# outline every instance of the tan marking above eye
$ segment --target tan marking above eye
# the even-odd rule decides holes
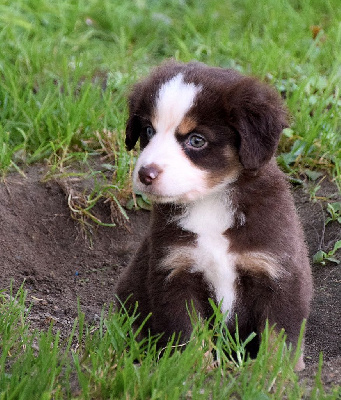
[[[195,120],[193,118],[189,117],[184,117],[177,129],[177,130],[180,135],[186,135],[191,132],[196,128],[197,124]]]

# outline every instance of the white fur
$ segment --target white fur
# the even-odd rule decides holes
[[[192,83],[184,83],[182,74],[178,74],[160,88],[156,103],[155,116],[152,122],[156,133],[144,150],[141,153],[136,165],[133,177],[134,185],[135,189],[147,194],[152,199],[161,202],[185,202],[192,201],[204,195],[208,191],[207,182],[207,173],[194,165],[185,155],[183,150],[175,137],[175,131],[188,111],[193,106],[197,93],[202,89]],[[138,172],[141,167],[150,165],[151,164],[157,165],[162,171],[152,185],[146,186],[141,183],[138,176]]]
[[[195,199],[205,193],[207,189],[206,182],[207,173],[195,167],[186,156],[181,148],[174,135],[161,132],[155,135],[145,149],[141,153],[136,165],[133,176],[134,186],[137,190],[147,194],[153,200],[161,202],[187,202]],[[138,172],[141,167],[150,165],[155,164],[163,171],[151,185],[147,186],[143,185],[138,176]]]
[[[156,132],[161,132],[174,133],[176,128],[177,128],[186,114],[194,104],[195,98],[202,88],[192,83],[185,83],[183,79],[183,75],[180,73],[161,86],[157,97],[155,117],[153,121],[153,125]]]
[[[226,194],[216,193],[190,205],[184,217],[179,221],[179,225],[183,228],[197,234],[197,240],[196,247],[192,253],[194,260],[193,272],[202,272],[214,291],[218,302],[222,301],[222,312],[232,311],[235,298],[235,290],[234,285],[237,274],[235,268],[236,255],[229,253],[229,241],[223,234],[227,229],[233,226],[234,222],[234,212],[230,205],[226,199]],[[230,312],[228,318],[232,315]]]

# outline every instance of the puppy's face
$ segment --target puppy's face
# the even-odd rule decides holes
[[[169,63],[160,67],[147,79],[136,86],[130,97],[130,115],[127,125],[126,145],[130,150],[139,138],[141,150],[133,175],[135,189],[146,194],[154,201],[163,202],[185,203],[195,201],[219,190],[225,185],[235,181],[243,168],[257,169],[271,158],[275,149],[282,126],[269,135],[276,136],[268,151],[259,151],[259,144],[255,145],[255,140],[247,138],[250,123],[247,119],[256,117],[254,111],[250,110],[251,116],[247,116],[244,109],[253,95],[252,91],[246,96],[240,92],[246,91],[248,85],[239,85],[246,79],[234,71],[211,68],[198,64],[183,64]],[[249,156],[249,166],[243,160],[242,152],[257,154]],[[260,146],[267,148],[269,143]],[[274,94],[265,90],[266,94]]]
[[[133,178],[135,187],[138,191],[148,194],[152,199],[162,202],[190,202],[211,192],[219,184],[234,180],[237,176],[239,163],[233,140],[234,136],[233,132],[228,130],[223,121],[206,120],[213,113],[209,106],[202,119],[197,109],[204,100],[205,93],[202,85],[184,81],[184,75],[180,72],[161,84],[157,91],[150,115],[143,116],[140,121],[141,125],[140,138],[142,151],[135,167]]]

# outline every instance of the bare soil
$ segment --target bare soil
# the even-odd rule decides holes
[[[102,308],[114,300],[113,288],[122,269],[126,267],[132,255],[136,250],[148,224],[149,216],[147,211],[139,211],[129,212],[130,221],[115,228],[94,226],[90,241],[82,231],[80,223],[71,218],[65,193],[59,183],[52,181],[43,184],[41,180],[46,171],[44,166],[38,165],[26,169],[24,177],[18,174],[8,175],[0,185],[0,289],[9,289],[11,281],[15,292],[25,280],[28,302],[33,303],[29,317],[32,327],[40,330],[48,328],[52,320],[55,328],[60,330],[62,336],[67,336],[77,315],[77,298],[89,324],[95,322],[99,319]],[[307,326],[305,355],[307,368],[300,376],[308,385],[313,381],[318,365],[319,353],[323,351],[324,363],[321,379],[328,388],[341,384],[341,265],[328,263],[324,266],[312,265],[314,279],[315,291],[311,314]],[[337,221],[325,225],[326,214],[325,207],[327,202],[341,201],[341,197],[336,186],[325,176],[313,202],[310,198],[307,189],[312,183],[293,188],[296,205],[304,227],[311,257],[318,250],[330,250],[336,241],[341,239],[341,226]],[[96,208],[95,213],[103,221],[110,222],[110,208],[108,203],[101,203]],[[341,259],[340,251],[336,256]]]

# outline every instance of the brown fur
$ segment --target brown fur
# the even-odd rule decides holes
[[[197,124],[195,120],[191,118],[187,118],[185,117],[181,123],[178,128],[178,133],[181,135],[185,135],[192,131],[196,128]]]
[[[234,71],[207,67],[198,63],[182,64],[171,62],[160,66],[147,78],[135,86],[129,100],[129,113],[126,142],[128,149],[132,149],[140,136],[143,125],[153,117],[153,107],[159,87],[179,72],[183,73],[186,81],[202,85],[203,89],[180,127],[180,136],[190,131],[193,124],[210,139],[210,151],[203,150],[187,157],[199,168],[210,172],[210,181],[213,186],[221,182],[230,174],[235,174],[236,178],[228,187],[229,198],[236,217],[234,225],[224,233],[230,244],[229,252],[237,255],[236,268],[238,276],[235,285],[237,293],[233,311],[238,317],[240,337],[244,340],[252,332],[259,334],[249,347],[250,354],[256,356],[261,333],[267,320],[278,329],[285,329],[289,342],[296,345],[302,321],[308,317],[312,291],[311,273],[302,231],[285,176],[278,168],[273,158],[281,132],[287,124],[287,113],[280,98],[272,89],[253,78],[245,77]],[[150,312],[152,315],[143,333],[164,333],[162,346],[174,332],[181,333],[184,342],[190,337],[191,323],[186,305],[192,302],[197,312],[204,318],[210,317],[212,311],[208,299],[216,300],[214,292],[201,273],[190,272],[191,264],[190,248],[195,245],[196,235],[179,227],[175,220],[184,212],[184,205],[166,204],[154,204],[149,232],[132,262],[122,276],[116,288],[117,295],[123,302],[129,297],[126,306],[131,307],[138,301],[141,322]],[[233,332],[235,328],[235,318],[228,319],[228,328]],[[141,135],[141,149],[148,144]]]

